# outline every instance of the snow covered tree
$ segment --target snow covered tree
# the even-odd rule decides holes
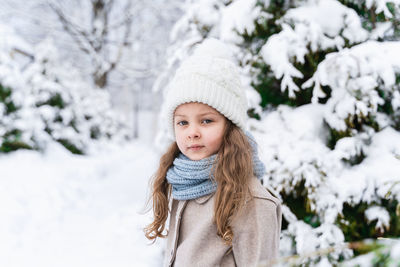
[[[80,71],[81,75],[94,86],[107,90],[111,96],[110,100],[114,109],[122,113],[133,127],[135,137],[145,132],[137,129],[149,128],[145,125],[139,125],[139,111],[157,111],[161,98],[161,93],[152,91],[152,84],[166,61],[165,50],[168,45],[168,33],[173,24],[181,13],[180,5],[183,0],[156,0],[150,1],[138,0],[134,1],[126,0],[74,0],[70,1],[60,0],[35,0],[31,1],[17,0],[0,0],[0,22],[13,27],[20,36],[34,46],[47,37],[53,39],[61,59]]]
[[[108,92],[95,90],[87,83],[83,82],[76,70],[59,60],[58,53],[51,40],[47,39],[33,48],[19,37],[8,27],[0,24],[0,36],[8,41],[0,46],[0,152],[8,152],[22,148],[44,150],[49,142],[55,141],[60,143],[70,151],[78,154],[89,153],[95,143],[99,144],[109,140],[119,142],[129,139],[129,130],[120,118],[111,111]],[[27,53],[31,56],[28,60],[24,59]],[[25,51],[22,57],[18,57],[21,51]]]
[[[79,49],[90,57],[93,69],[91,74],[95,85],[101,88],[105,88],[108,82],[108,78],[111,72],[117,67],[121,60],[124,51],[131,45],[132,23],[133,10],[131,1],[124,2],[111,0],[93,0],[91,1],[82,1],[78,2],[80,6],[79,12],[74,6],[71,11],[71,5],[64,3],[56,3],[59,1],[49,1],[49,6],[56,14],[63,28],[68,33]],[[78,12],[84,13],[80,16],[72,16],[67,13]]]
[[[400,40],[400,0],[345,1],[333,0],[283,0],[273,1],[243,0],[202,0],[186,2],[186,14],[178,21],[172,33],[173,44],[169,52],[170,58],[166,71],[158,81],[165,81],[173,72],[176,65],[191,53],[193,47],[210,37],[221,39],[229,45],[236,58],[249,99],[250,127],[260,144],[264,162],[267,168],[264,185],[274,190],[283,202],[284,219],[281,243],[281,256],[307,255],[296,264],[336,264],[361,252],[354,247],[344,246],[345,242],[354,242],[370,238],[400,236]],[[329,253],[314,253],[329,248]]]
[[[135,85],[135,79],[151,76],[158,72],[160,63],[164,60],[163,53],[166,45],[164,41],[168,31],[166,29],[174,20],[179,10],[178,5],[181,0],[168,1],[164,0],[149,1],[107,0],[64,1],[38,0],[28,2],[16,0],[2,0],[0,11],[0,21],[17,29],[19,33],[28,39],[30,43],[36,44],[45,37],[51,37],[60,51],[60,56],[81,70],[97,87],[111,89],[116,86],[121,88],[124,81]]]

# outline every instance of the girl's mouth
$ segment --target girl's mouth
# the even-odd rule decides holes
[[[190,146],[189,149],[193,151],[197,151],[203,148],[205,146],[196,145],[192,145],[194,146]]]

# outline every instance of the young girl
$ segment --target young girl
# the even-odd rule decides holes
[[[245,125],[247,114],[247,100],[239,79],[239,75],[233,63],[226,57],[210,56],[209,52],[224,46],[216,40],[212,40],[207,43],[181,65],[172,81],[167,95],[164,109],[171,132],[175,136],[175,141],[161,158],[159,167],[154,177],[152,185],[152,195],[154,221],[145,228],[146,237],[152,240],[167,236],[167,244],[164,266],[257,266],[264,264],[277,257],[281,223],[280,202],[266,190],[259,181],[264,173],[264,166],[258,158],[256,144],[250,134],[245,131]],[[165,232],[168,215],[169,223],[167,234]]]

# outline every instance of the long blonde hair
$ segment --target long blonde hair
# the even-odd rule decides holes
[[[218,152],[216,160],[213,167],[214,173],[214,178],[217,184],[217,189],[215,193],[214,214],[214,222],[217,228],[217,234],[224,240],[225,244],[231,246],[233,238],[232,224],[235,217],[244,205],[249,193],[249,182],[253,175],[252,150],[249,142],[243,131],[227,119],[227,125],[221,146]],[[161,157],[159,167],[152,180],[150,200],[152,201],[154,221],[145,228],[145,235],[149,240],[154,240],[158,237],[165,238],[165,225],[169,212],[168,204],[171,197],[171,186],[166,179],[166,174],[168,170],[173,164],[180,151],[175,141],[168,149],[166,153]]]

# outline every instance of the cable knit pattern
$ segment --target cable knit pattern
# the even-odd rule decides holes
[[[216,191],[217,187],[212,170],[213,165],[216,159],[216,155],[215,154],[209,157],[196,161],[191,160],[183,154],[181,152],[178,157],[174,160],[173,165],[167,172],[167,180],[172,186],[172,195],[174,199],[181,200],[186,200],[195,199],[199,197],[207,195]],[[257,146],[253,137],[249,132],[245,132],[252,148],[253,171],[255,176],[259,179],[261,179],[265,173],[265,165],[259,160]]]
[[[178,157],[174,160],[173,165],[167,172],[167,180],[172,186],[172,194],[174,199],[181,200],[195,199],[202,196],[209,194],[216,191],[217,186],[214,180],[211,172],[213,164],[216,158],[216,154],[207,158],[197,161],[190,160],[190,159],[181,153],[180,153]]]

